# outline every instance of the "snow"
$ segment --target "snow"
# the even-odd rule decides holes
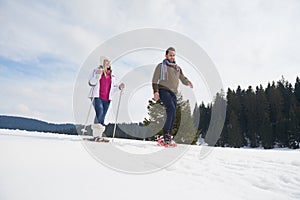
[[[256,149],[213,148],[205,146],[191,146],[181,145],[172,149],[165,149],[158,147],[152,142],[115,139],[113,143],[87,143],[82,141],[80,137],[47,133],[30,132],[17,130],[7,130],[1,129],[0,134],[0,200],[16,200],[20,199],[27,200],[67,199],[76,200],[86,199],[90,200],[97,199],[195,199],[220,199],[225,200],[256,199],[273,200],[300,199],[300,150],[278,149],[268,150]],[[177,153],[178,149],[184,149],[183,154],[166,167],[151,172],[134,174],[130,172],[120,172],[120,170],[113,170],[102,163],[87,149],[89,144],[96,148],[109,149],[112,145],[120,151],[145,157],[150,154],[162,155],[161,160],[168,154]],[[145,165],[149,166],[150,159]],[[159,163],[151,163],[155,166]],[[108,151],[104,152],[109,155]]]

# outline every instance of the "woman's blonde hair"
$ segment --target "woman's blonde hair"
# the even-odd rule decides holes
[[[102,63],[102,65],[105,76],[107,75],[107,68],[104,68],[105,62],[105,61],[109,61],[110,63],[110,61],[109,57],[105,56],[101,56],[100,59],[100,63]],[[112,72],[112,68],[110,65],[110,71]],[[112,73],[110,74],[112,75]]]

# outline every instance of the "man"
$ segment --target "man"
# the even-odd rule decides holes
[[[167,115],[163,129],[163,139],[165,144],[170,144],[172,140],[172,136],[171,133],[173,125],[176,116],[177,98],[176,96],[178,92],[179,79],[184,85],[190,86],[188,87],[193,88],[193,84],[184,76],[181,68],[176,64],[175,59],[176,52],[173,47],[169,47],[166,51],[165,58],[162,63],[158,64],[154,72],[152,80],[152,86],[154,93],[154,100],[156,101],[160,98],[166,109],[166,115]]]

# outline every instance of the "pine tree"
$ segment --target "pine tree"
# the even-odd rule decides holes
[[[272,82],[272,85],[268,84],[268,86],[266,89],[267,98],[269,103],[270,116],[270,120],[272,124],[273,136],[274,137],[273,139],[276,143],[280,145],[280,137],[282,133],[284,130],[283,118],[282,114],[283,106],[283,99],[280,90],[276,87],[275,82]]]
[[[225,128],[223,128],[220,138],[217,143],[217,145],[224,147],[228,146],[229,142],[229,134],[228,130],[229,120],[229,115],[232,110],[232,106],[234,99],[235,92],[229,88],[228,87],[226,99],[227,100],[227,104],[226,115],[225,122],[224,124]]]
[[[200,130],[202,135],[203,135],[204,138],[206,134],[210,123],[211,117],[212,104],[208,104],[206,107],[202,101],[202,103],[199,107],[200,116],[198,130]]]
[[[297,101],[292,84],[285,82],[287,83],[285,88],[286,94],[286,100],[288,105],[286,107],[287,111],[286,118],[286,129],[287,137],[284,138],[288,140],[286,141],[283,142],[287,142],[287,146],[294,148],[298,147],[295,144],[299,143],[297,141],[297,133],[299,130],[299,121],[297,117]]]
[[[236,147],[239,146],[243,146],[245,143],[243,131],[241,128],[241,123],[239,119],[239,117],[243,115],[242,110],[241,99],[243,91],[240,90],[240,87],[238,87],[239,91],[239,95],[236,94],[234,90],[228,89],[227,94],[227,107],[225,125],[226,129],[223,129],[221,137],[221,142],[222,146],[232,146]],[[238,131],[233,132],[233,127],[235,131],[237,127]],[[232,119],[232,114],[234,115],[234,119]],[[232,123],[233,121],[231,120],[234,120],[234,127]]]
[[[258,145],[258,138],[256,132],[256,120],[255,116],[256,112],[255,95],[254,91],[253,91],[251,86],[250,85],[246,92],[244,103],[244,107],[245,107],[244,111],[245,113],[246,123],[245,134],[250,143],[249,145],[252,147],[257,147]]]
[[[290,108],[289,113],[289,118],[287,124],[288,142],[288,147],[289,147],[294,149],[299,148],[299,141],[300,141],[298,137],[299,127],[299,120],[296,115],[296,106],[294,106]]]
[[[296,139],[295,140],[297,144],[296,147],[300,148],[300,78],[298,77],[297,76],[296,80],[294,92],[295,97],[297,101],[295,111],[296,117],[298,121],[297,128],[298,126],[297,131],[295,135]]]
[[[298,77],[297,76],[296,80],[294,92],[296,99],[298,103],[299,106],[300,102],[300,78]]]
[[[261,140],[262,146],[266,149],[268,149],[273,148],[274,142],[273,138],[273,134],[272,125],[270,121],[269,114],[265,112],[264,111],[263,116],[264,114],[261,129],[262,133],[261,136]]]
[[[176,114],[177,114],[176,117],[173,128],[172,133],[175,135],[174,140],[178,143],[190,144],[193,143],[196,138],[197,130],[194,125],[194,121],[191,114],[190,105],[188,100],[184,101],[181,95],[178,101],[178,106]]]
[[[290,112],[291,108],[295,107],[296,103],[296,100],[294,95],[293,94],[293,89],[291,84],[289,84],[282,76],[282,78],[277,84],[277,89],[280,93],[282,97],[281,117],[278,124],[277,129],[277,133],[278,145],[282,147],[287,147],[288,145],[290,130],[289,126],[291,125]]]
[[[200,125],[200,106],[198,107],[197,103],[196,103],[194,108],[192,116],[193,120],[194,128],[196,130],[196,134],[194,139],[192,143],[193,144],[197,144],[195,143],[199,140],[198,139],[201,135],[201,129],[199,129]]]
[[[148,130],[153,132],[153,134],[151,135],[155,136],[151,139],[153,140],[156,138],[154,138],[158,133],[158,135],[162,135],[162,128],[164,123],[165,113],[165,108],[161,101],[160,100],[156,101],[152,100],[150,100],[149,99],[147,108],[149,117],[148,119],[146,118],[144,119],[143,124]]]
[[[190,105],[188,100],[184,101],[180,93],[177,97],[177,104],[176,115],[171,133],[174,135],[174,140],[179,143],[192,143],[195,138],[197,129],[194,126],[194,122],[191,113]],[[144,126],[151,130],[155,131],[157,135],[162,135],[162,129],[166,117],[166,113],[165,108],[161,101],[159,100],[156,102],[150,99],[148,106],[147,106],[149,118],[145,118],[143,122]]]
[[[298,122],[297,126],[297,130],[294,136],[295,138],[295,145],[292,145],[296,148],[300,148],[300,79],[298,76],[296,79],[294,94],[297,101],[295,110],[296,118]]]
[[[211,118],[206,136],[205,135],[205,140],[207,144],[211,146],[215,146],[217,144],[218,140],[222,139],[222,134],[224,126],[224,122],[226,118],[226,101],[224,95],[225,97],[223,90],[221,90],[220,93],[217,93],[214,99],[211,110]]]
[[[247,103],[248,102],[247,95],[248,95],[246,91],[241,89],[241,88],[239,85],[236,91],[236,98],[238,103],[235,111],[238,117],[239,123],[240,123],[240,127],[245,138],[246,136],[249,141],[249,136],[245,135],[248,133],[247,119],[247,115],[248,113],[246,109]],[[245,139],[245,145],[250,145]]]
[[[199,108],[196,102],[194,109],[193,110],[193,115],[192,113],[193,118],[193,122],[195,129],[197,129],[198,131],[200,119],[200,106]]]
[[[272,126],[270,121],[269,114],[269,104],[266,95],[265,91],[262,86],[263,85],[259,85],[261,86],[256,88],[256,104],[255,102],[256,108],[255,115],[256,123],[255,130],[257,134],[258,140],[258,141],[262,146],[266,148],[270,148],[273,144],[274,143],[273,138]]]
[[[234,111],[231,111],[229,115],[229,122],[227,126],[228,136],[228,138],[229,146],[233,147],[238,148],[243,146],[243,135],[240,127],[239,124],[238,118]]]

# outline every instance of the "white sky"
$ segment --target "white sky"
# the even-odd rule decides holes
[[[251,1],[243,0],[232,0],[218,1],[214,0],[194,1],[165,0],[161,1],[72,1],[15,1],[1,0],[0,5],[0,81],[1,85],[0,94],[0,114],[32,117],[52,122],[74,122],[72,103],[74,85],[78,73],[82,64],[91,52],[106,40],[123,32],[135,29],[148,27],[168,29],[185,35],[199,44],[207,53],[214,63],[222,79],[225,91],[229,87],[234,90],[239,85],[244,88],[261,84],[265,87],[269,81],[277,81],[283,76],[294,85],[296,77],[300,75],[299,65],[300,42],[299,38],[300,32],[300,0],[255,0]],[[201,101],[209,101],[209,97],[205,93],[205,88],[197,85],[195,89]],[[125,74],[126,70],[116,67],[121,77]],[[134,120],[145,117],[145,110],[140,117],[134,113]],[[186,70],[186,76],[191,77],[193,73]],[[153,63],[162,61],[155,56]],[[137,105],[137,110],[143,109],[143,105]],[[135,58],[130,57],[131,62],[135,62]],[[112,120],[113,116],[108,116],[108,121]]]

